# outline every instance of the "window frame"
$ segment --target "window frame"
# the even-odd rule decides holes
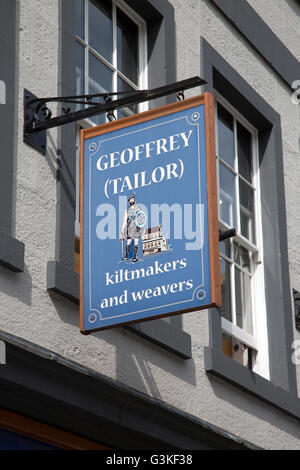
[[[215,124],[216,146],[217,161],[221,160],[222,164],[227,167],[232,171],[232,168],[222,159],[218,156],[218,139],[217,104],[220,103],[225,109],[231,113],[234,119],[235,159],[237,158],[237,139],[236,124],[238,120],[251,134],[252,136],[253,173],[253,179],[252,183],[247,182],[248,185],[254,189],[254,195],[255,219],[259,221],[261,220],[260,202],[260,183],[258,163],[259,148],[258,139],[258,132],[256,128],[251,125],[249,121],[221,95],[218,91],[214,89],[215,103]],[[252,242],[248,239],[238,230],[238,234],[240,245],[253,253],[258,253],[262,250],[261,229],[260,231],[256,225],[255,229],[256,235],[256,243]],[[219,219],[219,227],[222,231],[231,229],[232,227],[225,222]],[[244,177],[238,173],[237,169],[233,168],[234,175],[242,178],[242,180],[246,181]],[[239,190],[236,190],[237,197],[237,205],[239,208]],[[219,184],[219,166],[217,166],[217,179]],[[237,210],[238,222],[240,222],[240,217],[239,210]],[[218,199],[219,197],[219,185],[218,183]],[[240,228],[240,223],[236,225]],[[239,181],[237,177],[235,181]]]
[[[111,63],[106,59],[89,44],[89,27],[88,20],[89,16],[88,9],[90,0],[83,0],[85,13],[84,38],[80,38],[75,31],[75,37],[77,42],[78,42],[83,46],[85,51],[84,56],[85,68],[84,81],[85,94],[89,94],[88,85],[89,73],[89,53],[91,53],[107,67],[113,72],[112,89],[113,92],[117,91],[117,78],[119,77],[135,90],[147,89],[148,85],[147,48],[147,32],[146,21],[128,5],[122,0],[110,0],[112,5],[112,29],[113,35],[112,48],[113,46]],[[124,12],[139,28],[138,40],[139,44],[138,47],[139,51],[138,55],[139,59],[138,70],[138,83],[136,84],[133,82],[120,71],[117,66],[117,45],[116,32],[117,28],[116,19],[116,9],[118,8]],[[147,103],[141,103],[139,106],[139,112],[143,111],[147,109]]]
[[[232,115],[234,122],[234,167],[232,172],[235,176],[235,193],[237,197],[236,204],[237,230],[237,234],[230,242],[231,256],[234,249],[233,243],[237,242],[239,246],[244,247],[251,255],[250,263],[251,269],[251,286],[252,334],[241,328],[236,324],[235,275],[235,269],[237,266],[233,256],[229,258],[220,252],[220,257],[230,264],[231,308],[232,322],[222,317],[221,322],[222,330],[226,333],[244,343],[253,350],[253,362],[252,366],[253,370],[267,379],[270,379],[267,328],[266,303],[265,299],[263,239],[262,231],[259,158],[259,147],[258,130],[233,106],[214,88],[215,104],[215,135],[216,144],[218,200],[220,200],[219,165],[222,164],[231,169],[219,155],[218,122],[218,103]],[[252,182],[248,185],[253,188],[254,196],[254,204],[255,244],[251,242],[244,236],[240,233],[240,225],[239,182],[240,178],[245,179],[238,173],[237,158],[237,124],[239,121],[250,133],[252,137]],[[221,232],[233,228],[219,218],[219,228]],[[260,312],[260,315],[254,312]]]
[[[113,72],[112,85],[112,92],[118,91],[117,87],[118,77],[119,77],[135,90],[147,89],[148,85],[147,47],[147,29],[145,20],[122,0],[110,0],[112,5],[112,26],[113,38],[112,63],[106,60],[103,56],[90,46],[89,41],[89,0],[83,0],[85,13],[84,32],[84,39],[80,38],[75,32],[76,45],[78,41],[84,48],[84,94],[89,94],[89,53],[91,53],[107,67]],[[139,27],[138,42],[138,54],[139,58],[138,69],[138,84],[136,85],[117,68],[117,48],[116,31],[117,27],[116,18],[116,9],[119,8]],[[86,119],[76,122],[76,197],[75,237],[80,239],[79,204],[80,183],[79,172],[80,133],[81,128],[86,129],[97,125],[90,119]],[[138,104],[138,112],[142,112],[148,110],[148,102],[143,102]]]
[[[209,346],[204,348],[204,361],[206,373],[219,377],[243,390],[276,406],[286,408],[293,395],[297,395],[296,367],[291,360],[293,352],[292,345],[294,337],[290,279],[288,257],[286,208],[285,203],[281,117],[235,69],[202,37],[200,37],[201,57],[201,74],[208,84],[203,89],[211,92],[215,89],[240,112],[244,115],[249,122],[258,129],[259,141],[259,153],[262,227],[264,246],[264,267],[267,321],[268,325],[267,331],[270,379],[266,380],[260,375],[233,361],[222,352],[222,333],[221,318],[217,309],[212,309],[209,316]],[[284,407],[278,396],[285,394],[286,398]],[[277,273],[275,278],[273,272]]]

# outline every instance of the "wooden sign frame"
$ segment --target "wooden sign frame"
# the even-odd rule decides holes
[[[221,306],[221,289],[219,255],[218,205],[217,196],[216,161],[215,138],[214,99],[212,93],[207,92],[201,95],[168,105],[98,126],[87,129],[82,129],[80,133],[80,248],[80,331],[85,334],[105,329],[117,327],[156,319],[208,308]],[[84,328],[84,186],[84,144],[87,139],[132,126],[164,116],[170,115],[177,112],[186,110],[203,104],[205,108],[205,128],[206,150],[207,186],[208,208],[208,220],[210,267],[211,285],[211,303],[202,307],[190,308],[174,312],[126,322],[86,331]]]

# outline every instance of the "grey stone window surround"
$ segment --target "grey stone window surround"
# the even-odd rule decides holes
[[[300,79],[300,64],[297,59],[273,32],[270,28],[256,12],[246,0],[232,1],[234,0],[211,0],[215,5],[251,44],[261,55],[266,61],[280,76],[290,88],[294,80]],[[300,12],[300,3],[299,10]]]
[[[74,270],[75,214],[76,166],[76,151],[75,146],[76,124],[67,124],[58,129],[58,155],[57,192],[58,201],[56,225],[56,253],[55,260],[47,262],[47,289],[67,298],[75,303],[79,303],[79,276]],[[148,63],[148,72],[149,88],[176,81],[175,34],[174,9],[167,1],[153,0],[127,0],[128,5],[134,9],[147,23]],[[181,358],[186,359],[191,358],[191,336],[182,330],[182,318],[178,317],[172,317],[167,321],[162,319],[144,322],[137,325],[126,326],[125,328],[145,339],[149,340]],[[60,39],[61,59],[60,70],[61,70],[58,88],[58,96],[76,94],[75,73],[75,17],[74,0],[60,0],[60,16],[59,21],[61,29]],[[150,107],[162,106],[172,101],[172,97],[167,97],[149,103]]]
[[[13,191],[14,189],[13,178],[15,151],[16,129],[15,123],[16,115],[16,91],[14,86],[16,78],[16,49],[17,27],[17,5],[15,0],[0,0],[0,40],[1,44],[0,53],[0,61],[1,65],[0,74],[0,80],[4,82],[6,90],[5,103],[0,105],[1,154],[0,161],[0,265],[4,266],[15,272],[22,272],[24,269],[24,244],[16,239],[12,236],[13,228]]]
[[[205,39],[201,37],[201,56],[203,77],[207,82],[206,91],[212,92],[216,90],[242,114],[259,132],[259,150],[262,218],[263,223],[264,267],[270,366],[270,382],[224,355],[222,351],[222,336],[221,317],[217,309],[210,310],[210,330],[209,347],[204,348],[205,372],[223,379],[256,397],[264,400],[300,419],[300,401],[297,396],[296,370],[292,362],[293,322],[288,262],[287,234],[283,164],[281,120],[279,115],[221,56]]]

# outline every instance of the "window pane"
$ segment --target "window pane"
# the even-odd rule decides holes
[[[220,257],[220,268],[221,284],[222,302],[222,306],[220,309],[221,315],[229,321],[232,321],[231,307],[231,303],[230,272],[230,264]]]
[[[251,272],[250,263],[250,256],[248,250],[242,246],[239,246],[235,241],[234,244],[234,259],[235,263],[239,264],[239,266],[250,273]]]
[[[250,242],[255,243],[255,238],[254,215],[254,192],[252,188],[251,188],[244,182],[240,179],[239,183],[240,197],[240,210],[241,230],[241,234],[247,238]]]
[[[249,334],[253,334],[252,314],[252,310],[251,289],[251,277],[244,273],[242,273],[243,282],[244,294],[244,327]]]
[[[234,136],[233,119],[232,115],[219,104],[218,105],[218,136],[219,152],[219,156],[228,164],[234,169]]]
[[[233,241],[233,246],[234,256],[233,258],[236,263],[239,264],[240,264],[240,252],[238,243],[234,242]]]
[[[84,0],[76,0],[76,33],[80,38],[84,39]]]
[[[89,94],[103,93],[112,90],[112,71],[107,67],[99,60],[92,54],[90,52],[89,57]],[[100,115],[92,117],[93,122],[97,124],[101,124],[105,122],[105,114]],[[99,98],[100,99],[94,101],[99,101],[99,103],[104,103],[103,99]]]
[[[235,267],[235,280],[236,302],[236,324],[241,328],[247,331],[248,333],[253,334],[252,317],[251,289],[251,278],[246,274],[239,269]]]
[[[220,219],[226,223],[232,228],[236,228],[236,207],[235,184],[235,177],[233,173],[220,162],[219,169],[219,174],[220,196],[219,205]]]
[[[251,271],[250,258],[249,253],[247,249],[241,246],[239,247],[240,255],[240,264],[242,268],[250,273]]]
[[[235,269],[235,285],[236,305],[236,324],[241,328],[243,328],[243,307],[242,290],[242,286],[241,271],[236,268]]]
[[[225,333],[223,333],[222,336],[222,345],[223,353],[229,357],[232,358],[232,337],[229,335]]]
[[[83,46],[78,42],[76,40],[76,93],[77,95],[81,95],[85,94],[84,75],[84,58],[85,50]],[[83,105],[76,105],[76,109],[79,109],[83,107]]]
[[[229,258],[231,258],[231,251],[230,242],[229,240],[225,240],[219,243],[220,251],[223,254]]]
[[[238,152],[238,159],[239,173],[246,179],[250,182],[252,182],[252,137],[249,131],[243,126],[238,122],[237,125],[237,130]]]
[[[112,52],[113,48],[112,39],[112,5],[110,1],[106,0],[101,0],[101,2],[94,0],[89,0],[89,45],[99,53],[107,60],[111,63],[112,61]]]
[[[118,110],[118,119],[137,113],[137,105],[135,105],[124,108]],[[118,90],[119,92],[130,91],[134,92],[135,90],[131,87],[123,80],[119,77],[118,78]],[[121,95],[118,97],[120,98],[123,96]]]
[[[138,26],[125,15],[121,10],[117,9],[117,69],[120,71],[133,82],[137,85],[138,75]]]

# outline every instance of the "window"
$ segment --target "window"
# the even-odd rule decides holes
[[[121,0],[76,0],[76,81],[77,95],[111,92],[124,92],[147,88],[146,31],[146,24],[144,20]],[[76,190],[76,211],[75,234],[78,239],[80,234],[79,215],[79,128],[106,123],[107,118],[104,114],[95,116],[83,122],[78,127],[76,147],[77,147]],[[118,119],[134,113],[143,111],[147,109],[147,103],[140,104],[118,110],[114,115]],[[75,270],[79,272],[79,244],[77,239],[75,243]]]
[[[209,345],[204,351],[205,369],[207,373],[220,377],[236,386],[287,410],[293,395],[297,395],[296,367],[291,360],[292,350],[289,346],[293,343],[294,334],[292,316],[291,292],[289,272],[284,182],[284,172],[281,121],[280,115],[255,90],[205,39],[201,37],[202,63],[203,78],[208,82],[205,90],[215,94],[217,101],[237,120],[254,135],[254,141],[259,150],[259,156],[253,154],[254,164],[259,163],[253,170],[254,183],[255,235],[255,243],[250,245],[248,240],[240,234],[229,245],[239,241],[252,254],[253,268],[251,291],[253,327],[253,334],[246,337],[246,332],[225,318],[215,308],[210,312],[209,323],[210,340]],[[224,340],[238,339],[243,334],[242,343],[247,345],[247,340],[256,342],[256,355],[251,372],[245,367],[228,359],[224,352]],[[288,389],[283,402],[278,393],[279,389]],[[234,359],[232,349],[227,347],[227,352]],[[216,110],[216,133],[217,129],[217,108]],[[223,338],[226,333],[231,337]],[[229,278],[230,286],[234,285]]]
[[[109,92],[127,92],[147,88],[147,69],[146,50],[147,46],[146,35],[146,22],[122,0],[76,0],[76,55],[76,80],[77,94],[93,94]],[[146,109],[144,104],[139,105],[117,111],[116,118],[121,118],[127,115]],[[105,122],[105,115],[92,117],[93,123],[98,125]]]
[[[232,228],[236,228],[237,236],[220,242],[220,260],[222,303],[221,309],[223,337],[223,352],[238,362],[250,368],[263,369],[258,360],[258,351],[262,348],[265,352],[263,362],[267,360],[267,349],[266,344],[259,345],[258,331],[265,331],[266,313],[264,297],[262,266],[262,239],[260,217],[260,202],[258,151],[258,138],[257,131],[217,93],[216,98],[216,144],[218,183],[219,217],[219,228],[221,232]]]

